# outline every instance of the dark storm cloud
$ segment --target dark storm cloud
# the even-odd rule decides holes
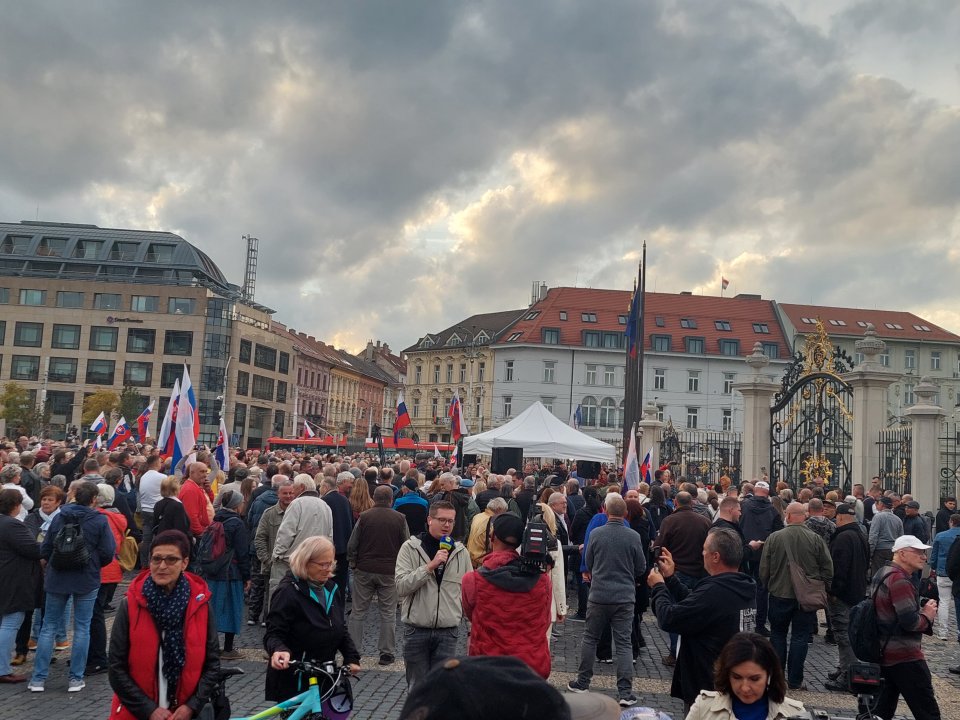
[[[397,348],[469,314],[524,305],[531,280],[627,288],[633,280],[640,241],[649,239],[660,290],[713,290],[721,274],[734,272],[738,290],[780,297],[786,290],[824,302],[892,304],[872,279],[956,236],[958,118],[955,110],[851,64],[850,44],[866,32],[923,34],[937,15],[888,0],[873,19],[858,5],[841,8],[831,28],[809,27],[776,2],[543,2],[262,4],[3,3],[0,36],[0,89],[7,109],[0,124],[0,209],[5,220],[32,217],[38,203],[50,219],[172,229],[207,251],[235,283],[243,280],[242,233],[261,237],[258,297],[291,326],[352,346],[380,336]],[[901,291],[896,305],[918,303],[905,279],[889,278],[883,287]],[[829,250],[840,260],[816,273],[812,259]],[[863,257],[876,247],[882,263]]]

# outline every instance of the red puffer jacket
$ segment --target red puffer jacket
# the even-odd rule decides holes
[[[511,549],[491,552],[484,560],[481,568],[465,575],[462,582],[463,611],[472,622],[468,655],[515,656],[525,662],[544,679],[550,677],[551,661],[547,634],[551,621],[552,585],[548,574],[531,575],[519,572],[517,553]]]
[[[116,511],[110,511],[102,508],[98,511],[106,517],[116,545],[116,553],[119,553],[127,527],[127,520],[122,514]],[[123,571],[116,554],[113,561],[101,568],[101,584],[121,583],[123,577]]]

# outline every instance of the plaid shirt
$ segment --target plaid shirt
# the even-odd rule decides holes
[[[885,634],[889,628],[896,628],[888,640],[886,634],[882,635],[881,645],[884,649],[881,666],[889,666],[911,661],[924,660],[921,644],[923,634],[932,635],[932,623],[925,616],[921,615],[917,588],[912,579],[911,575],[893,563],[885,565],[875,576],[870,589],[871,596],[879,583],[884,586],[876,595],[875,606],[880,627]]]

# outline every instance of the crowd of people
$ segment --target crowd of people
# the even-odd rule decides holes
[[[825,682],[829,690],[846,691],[851,665],[857,662],[848,632],[851,608],[872,596],[884,640],[881,665],[884,684],[875,713],[891,718],[901,695],[917,719],[941,717],[921,644],[923,634],[960,641],[956,623],[960,581],[960,520],[954,497],[926,515],[910,496],[883,490],[879,478],[841,495],[818,477],[799,487],[763,479],[737,484],[724,476],[714,485],[675,476],[666,468],[629,488],[612,468],[586,479],[562,463],[540,467],[531,462],[501,474],[478,465],[455,469],[433,456],[380,462],[376,457],[237,451],[224,472],[204,450],[175,469],[148,444],[111,452],[23,438],[0,448],[0,576],[17,580],[0,584],[0,684],[25,683],[30,692],[44,692],[57,652],[71,651],[66,690],[78,693],[90,674],[109,673],[115,716],[150,720],[193,718],[210,695],[222,661],[244,657],[235,640],[243,625],[263,627],[268,666],[264,698],[281,701],[303,689],[296,661],[341,661],[357,673],[370,612],[379,618],[376,663],[387,668],[398,660],[398,617],[410,704],[423,701],[425,683],[453,659],[461,633],[467,632],[469,656],[517,658],[542,682],[551,676],[551,647],[563,622],[584,623],[577,674],[566,686],[568,698],[589,693],[596,663],[615,664],[618,706],[634,706],[634,665],[647,646],[643,614],[649,610],[671,643],[660,661],[674,670],[670,694],[682,700],[691,717],[783,718],[803,709],[787,692],[805,690],[806,655],[814,633],[837,647],[836,669]],[[824,623],[798,600],[794,568],[827,585]],[[129,586],[121,598],[121,548],[137,543]],[[529,553],[531,521],[547,539],[535,563]],[[32,675],[16,673],[35,650]],[[109,640],[105,617],[116,612]]]

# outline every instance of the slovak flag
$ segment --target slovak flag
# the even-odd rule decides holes
[[[107,444],[107,448],[111,451],[132,438],[132,433],[124,417],[121,417],[118,421],[109,438]]]
[[[315,437],[315,433],[310,427],[306,419],[304,419],[303,424],[303,438],[307,439]]]
[[[225,473],[229,471],[229,455],[228,436],[224,420],[221,416],[217,444],[215,449],[214,456],[216,462]]]
[[[177,407],[179,396],[179,378],[176,378],[174,384],[171,394],[159,432],[157,440],[157,446],[162,457],[167,458],[172,456],[173,452],[174,431],[177,413]]]
[[[641,475],[636,449],[636,437],[635,432],[636,426],[634,423],[631,427],[628,452],[624,460],[623,478],[624,476],[623,489],[624,493],[630,489],[637,489],[639,486]]]
[[[437,445],[435,442],[434,447],[434,457],[437,459],[442,459],[442,455],[439,450]]]
[[[143,410],[137,419],[137,432],[139,442],[144,443],[147,436],[151,416],[154,405],[154,401],[151,401],[147,408]]]
[[[176,412],[176,420],[174,426],[174,436],[175,440],[172,457],[172,467],[176,467],[182,458],[193,451],[196,445],[199,434],[199,424],[198,405],[193,389],[186,363],[185,362]]]
[[[723,276],[721,280],[722,282],[722,289],[725,290],[728,288],[729,284],[729,280],[724,277]]]
[[[401,392],[398,396],[397,411],[397,416],[394,423],[394,441],[395,447],[399,440],[400,432],[402,429],[411,425],[411,419],[408,412]]]
[[[642,481],[652,485],[652,449],[648,450],[640,467],[640,476]]]
[[[460,438],[468,433],[468,431],[463,413],[462,404],[457,391],[451,402],[448,413],[451,421],[451,428],[453,441],[457,442]]]
[[[97,435],[101,435],[107,431],[107,423],[104,412],[102,410],[93,423],[90,428],[90,432],[96,433]]]
[[[459,445],[454,445],[454,447],[450,457],[450,465],[453,466],[457,465],[458,456],[459,450]]]
[[[102,434],[98,434],[92,446],[94,451],[98,451],[102,449],[103,445],[103,438]]]

